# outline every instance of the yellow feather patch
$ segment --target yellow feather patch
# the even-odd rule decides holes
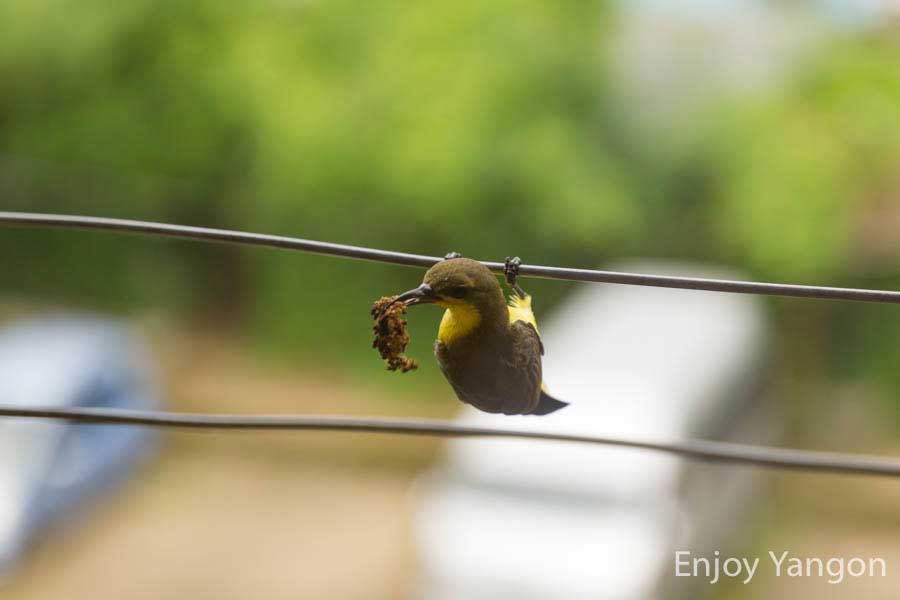
[[[521,299],[518,295],[512,295],[509,300],[509,312],[510,324],[520,320],[531,324],[538,331],[536,320],[532,308],[532,300],[530,294]]]
[[[475,308],[464,302],[438,301],[437,305],[447,308],[440,323],[438,334],[438,340],[448,346],[455,340],[465,336],[477,327],[481,320],[481,316]]]

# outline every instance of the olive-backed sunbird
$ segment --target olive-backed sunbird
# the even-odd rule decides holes
[[[445,309],[434,348],[436,359],[444,375],[460,400],[488,413],[547,415],[569,404],[551,397],[545,390],[542,381],[542,363],[543,347],[531,307],[531,298],[516,283],[519,262],[518,258],[507,258],[504,271],[513,293],[507,303],[497,277],[482,263],[450,253],[445,260],[434,265],[426,273],[420,286],[397,297],[393,302],[403,302],[408,305],[435,304]]]

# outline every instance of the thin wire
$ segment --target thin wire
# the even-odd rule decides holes
[[[603,445],[661,452],[709,462],[733,463],[773,468],[900,478],[900,461],[888,460],[879,457],[778,448],[699,440],[664,442],[603,436],[570,434],[463,425],[444,420],[403,418],[324,416],[225,415],[152,412],[103,408],[24,408],[0,404],[0,417],[59,419],[78,423],[93,424],[228,430],[288,430],[295,431],[316,430],[460,437],[515,438]]]
[[[109,230],[121,232],[143,233],[190,239],[271,247],[417,267],[429,267],[439,261],[439,257],[390,251],[296,238],[229,230],[130,220],[68,215],[10,212],[0,212],[0,224],[21,225]],[[519,271],[521,275],[549,279],[618,284],[794,297],[889,303],[900,303],[900,292],[896,291],[799,285],[655,275],[522,264]],[[482,262],[495,273],[502,273],[504,264],[497,262]]]

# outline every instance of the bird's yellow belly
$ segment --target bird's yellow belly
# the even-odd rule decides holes
[[[478,325],[480,321],[480,315],[475,309],[465,305],[448,306],[441,321],[438,333],[438,340],[449,346],[455,341],[466,336],[474,330]]]

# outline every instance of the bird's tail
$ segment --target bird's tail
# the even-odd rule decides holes
[[[569,403],[561,401],[552,397],[542,389],[540,395],[539,403],[535,409],[529,414],[541,416],[547,415],[565,407],[569,405]]]

